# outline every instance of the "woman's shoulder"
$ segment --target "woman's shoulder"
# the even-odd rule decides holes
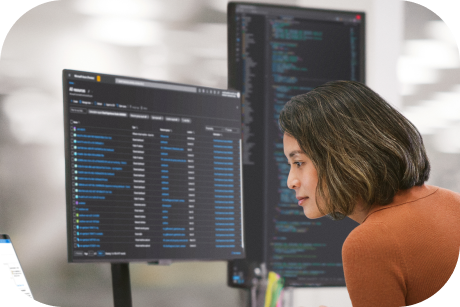
[[[460,194],[446,189],[428,185],[423,185],[398,194],[393,203],[386,206],[375,208],[368,215],[364,222],[355,228],[348,236],[343,245],[342,255],[361,253],[366,248],[366,254],[393,252],[398,253],[400,249],[405,251],[434,234],[438,237],[450,236],[452,232],[460,232],[460,226],[457,222],[460,218]]]
[[[433,201],[428,200],[427,208],[431,207],[432,215],[437,217],[437,221],[442,220],[443,227],[449,227],[450,231],[454,231],[458,233],[460,230],[460,225],[458,222],[460,219],[460,193],[455,192],[444,188],[438,188],[437,192],[433,196]],[[435,227],[439,228],[440,224]]]
[[[343,256],[352,254],[357,256],[365,254],[371,256],[374,254],[377,255],[388,252],[396,247],[395,241],[396,239],[393,235],[391,230],[384,222],[373,222],[369,221],[356,227],[347,237],[343,245],[342,252]]]
[[[440,198],[446,198],[446,200],[451,200],[460,203],[460,193],[450,190],[440,187],[434,187],[437,188],[436,194],[437,194],[436,196]]]

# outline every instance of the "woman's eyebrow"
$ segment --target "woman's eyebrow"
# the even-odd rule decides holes
[[[304,153],[300,150],[296,150],[292,151],[290,154],[289,152],[289,157],[292,157],[298,154],[302,154]]]

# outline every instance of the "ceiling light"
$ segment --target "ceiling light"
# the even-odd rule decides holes
[[[437,39],[441,40],[446,43],[453,45],[457,48],[457,44],[455,38],[452,33],[450,29],[443,20],[437,20],[435,21],[428,21],[426,24],[425,29],[427,36],[433,39]]]
[[[412,107],[407,107],[402,113],[407,119],[415,125],[421,134],[433,134],[438,129],[447,127],[447,123],[440,118],[432,115],[430,112],[429,108],[421,106],[414,106]]]
[[[420,59],[420,58],[408,56],[400,56],[398,59],[397,68],[397,72],[398,78],[401,83],[414,84],[424,84],[435,83],[439,80],[439,75],[437,71],[430,67],[425,66],[423,62]]]
[[[74,2],[74,6],[77,11],[84,14],[96,16],[112,16],[138,18],[154,18],[162,16],[164,13],[164,2],[152,0],[79,0]]]
[[[431,40],[407,40],[404,44],[404,55],[411,57],[421,65],[432,68],[441,69],[458,68],[460,65],[459,55],[458,50],[455,45],[450,44],[440,40],[429,39]]]
[[[90,20],[86,26],[86,30],[90,36],[97,40],[119,45],[132,46],[147,46],[161,43],[163,30],[159,24],[154,22],[136,19],[122,18],[105,17],[103,18],[94,18]]]

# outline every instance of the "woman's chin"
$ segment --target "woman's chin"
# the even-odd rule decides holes
[[[307,218],[312,219],[316,219],[324,216],[325,215],[318,211],[320,210],[311,210],[308,208],[304,208],[304,213]]]

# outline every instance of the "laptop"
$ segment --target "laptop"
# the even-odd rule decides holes
[[[20,263],[18,257],[15,252],[10,237],[6,234],[0,234],[0,254],[2,258],[3,265],[8,276],[17,288],[26,295],[32,299],[33,299],[32,293],[30,289]]]

